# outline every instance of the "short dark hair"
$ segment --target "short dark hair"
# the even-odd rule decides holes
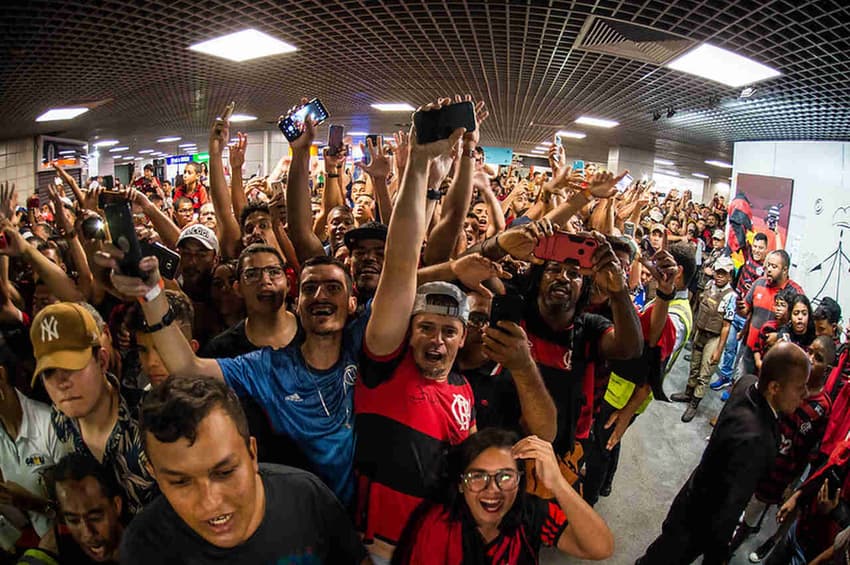
[[[761,241],[767,245],[768,244],[768,240],[767,235],[761,232],[757,232],[754,237],[754,241]]]
[[[149,164],[144,165],[143,170],[145,171],[149,170],[152,172],[154,172],[154,168],[152,164],[148,163]]]
[[[776,255],[780,257],[783,263],[783,268],[790,268],[790,256],[785,250],[781,249],[776,250],[772,251],[768,255]]]
[[[634,261],[635,253],[635,249],[630,245],[629,241],[626,237],[622,236],[607,235],[606,238],[615,253],[619,251],[628,255],[630,263]]]
[[[688,287],[696,272],[696,267],[695,254],[693,249],[689,244],[682,242],[678,242],[669,246],[668,252],[672,255],[678,266],[683,267],[683,286]]]
[[[99,483],[103,495],[109,499],[122,494],[115,475],[108,469],[91,456],[77,452],[73,452],[63,457],[52,467],[53,481],[54,485],[61,482],[70,481],[80,481],[87,477],[92,477]]]
[[[274,255],[278,260],[281,266],[285,266],[285,261],[278,250],[274,247],[266,244],[256,243],[257,244],[252,244],[242,250],[236,262],[235,269],[236,278],[240,280],[243,269],[245,259],[256,254],[263,253],[268,253]]]
[[[826,320],[831,324],[835,324],[839,322],[841,318],[841,307],[835,300],[830,297],[824,297],[820,302],[818,306],[815,310],[813,316],[815,320]]]
[[[766,391],[769,384],[775,381],[783,384],[787,382],[794,373],[793,368],[804,369],[809,373],[811,366],[810,361],[804,350],[794,343],[779,343],[768,350],[763,359],[757,386],[760,391]],[[799,350],[799,354],[793,354],[789,351],[785,352],[786,346],[796,353],[795,348]]]
[[[779,301],[783,301],[790,307],[794,302],[798,293],[794,288],[790,286],[786,286],[786,287],[778,291],[774,297],[774,302]]]
[[[196,174],[198,174],[202,172],[202,166],[201,168],[202,163],[200,163],[192,161],[193,162],[190,162],[186,163],[186,167],[190,167],[191,166],[194,170]]]
[[[813,343],[816,341],[822,344],[825,351],[825,357],[824,361],[826,365],[832,366],[836,358],[836,348],[834,340],[830,337],[825,335],[821,335],[814,338]]]
[[[306,269],[310,267],[331,266],[337,267],[344,273],[348,292],[351,292],[353,284],[349,271],[343,263],[334,257],[327,255],[318,255],[308,259],[302,263],[301,274],[302,278]],[[299,289],[301,282],[299,277],[299,279]]]
[[[271,216],[270,208],[267,203],[256,201],[252,201],[241,210],[239,222],[240,229],[244,234],[244,225],[250,215],[258,212],[262,212],[270,216]]]
[[[179,209],[180,205],[185,203],[187,202],[194,207],[194,203],[192,199],[185,196],[181,196],[175,200],[174,205],[175,210]]]
[[[172,443],[182,438],[187,439],[190,445],[196,440],[198,427],[203,419],[208,416],[213,409],[220,408],[232,419],[239,433],[249,446],[250,436],[247,419],[239,400],[234,391],[221,380],[203,376],[172,376],[153,388],[146,396],[140,412],[140,427],[143,443],[146,444],[146,434],[150,432],[159,442]]]
[[[328,217],[335,211],[343,213],[353,217],[353,213],[351,208],[346,205],[337,205],[332,208],[328,212]]]

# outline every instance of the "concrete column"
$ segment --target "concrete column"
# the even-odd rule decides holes
[[[638,179],[646,175],[651,178],[654,168],[654,151],[648,151],[631,147],[623,146],[616,146],[609,148],[608,161],[607,165],[608,169],[616,174],[623,170],[628,169],[633,177]]]

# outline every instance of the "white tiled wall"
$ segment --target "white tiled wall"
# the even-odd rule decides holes
[[[16,184],[20,203],[27,196],[33,193],[35,189],[35,141],[32,137],[12,140],[0,141],[0,182],[8,182]]]

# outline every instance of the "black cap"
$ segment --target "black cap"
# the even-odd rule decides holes
[[[350,251],[357,242],[357,241],[370,239],[386,241],[388,229],[386,225],[375,221],[371,221],[365,223],[358,227],[348,231],[344,235],[344,244]]]

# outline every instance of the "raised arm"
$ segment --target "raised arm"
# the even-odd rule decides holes
[[[380,356],[389,354],[396,350],[406,335],[416,292],[416,275],[421,247],[427,225],[424,202],[426,195],[429,160],[449,153],[465,130],[457,129],[449,139],[420,145],[416,139],[415,127],[410,128],[410,156],[389,226],[386,244],[384,268],[372,305],[372,312],[366,330],[366,346],[372,354]],[[426,106],[421,110],[432,111],[451,103],[451,99],[446,98]]]
[[[472,197],[474,168],[475,162],[474,158],[462,158],[443,201],[440,220],[430,233],[424,257],[425,264],[431,265],[448,260],[455,244],[463,229],[463,224]],[[473,132],[465,133],[462,140],[462,155],[474,155],[478,144],[480,133],[480,124],[487,118],[488,114],[483,101],[479,101],[475,106],[476,128]],[[500,207],[491,210],[491,215],[500,217],[504,225],[503,213]],[[466,101],[472,101],[472,97],[468,95]]]
[[[487,204],[489,209],[490,219],[486,235],[491,236],[504,231],[506,224],[504,215],[499,201],[496,197],[491,188],[489,182],[489,177],[484,173],[480,172],[475,174],[474,181],[479,186],[479,193]]]
[[[242,169],[244,165],[248,135],[239,131],[237,134],[237,141],[229,146],[229,161],[231,170],[230,193],[230,198],[233,211],[235,217],[239,218],[243,209],[247,206],[248,202],[244,188],[243,173]],[[276,176],[271,176],[271,180],[278,180],[280,173]],[[279,170],[276,166],[275,171]]]
[[[74,194],[76,200],[81,207],[83,205],[84,195],[75,179],[60,166],[58,162],[53,162],[51,164],[63,181],[69,185]]]
[[[223,152],[229,140],[229,123],[219,116],[211,129],[209,140],[209,150],[210,194],[214,208],[222,246],[222,255],[226,257],[235,257],[240,239],[240,230],[232,204],[232,198],[229,192],[224,171]]]
[[[129,189],[127,193],[127,197],[129,201],[135,203],[141,207],[144,213],[150,220],[155,230],[158,234],[163,244],[171,249],[175,249],[180,233],[180,229],[159,207],[153,204],[143,192],[133,189]]]
[[[76,269],[77,277],[77,286],[87,302],[91,302],[93,294],[93,277],[90,269],[85,251],[80,242],[75,229],[73,220],[69,216],[70,212],[65,210],[60,199],[59,193],[53,185],[48,185],[48,194],[57,211],[55,215],[56,223],[68,245],[68,254]]]
[[[375,146],[370,138],[366,139],[366,145],[360,144],[361,151],[369,153],[370,159],[368,164],[362,161],[356,161],[353,165],[367,174],[372,185],[378,209],[378,216],[382,223],[388,224],[391,217],[393,207],[389,192],[387,179],[391,169],[391,161],[384,151],[383,145]]]
[[[323,159],[325,170],[325,183],[321,198],[321,209],[313,225],[313,233],[320,239],[325,235],[327,227],[327,219],[330,212],[334,207],[346,205],[341,181],[347,156],[347,145],[343,147],[337,154],[331,154],[329,148],[323,148]]]
[[[320,240],[313,232],[313,225],[309,184],[310,147],[315,136],[315,124],[308,118],[304,123],[301,136],[290,144],[293,154],[288,178],[286,194],[289,234],[298,256],[298,260],[302,263],[309,258],[324,254],[324,249]],[[307,102],[306,98],[302,100],[303,104]]]

